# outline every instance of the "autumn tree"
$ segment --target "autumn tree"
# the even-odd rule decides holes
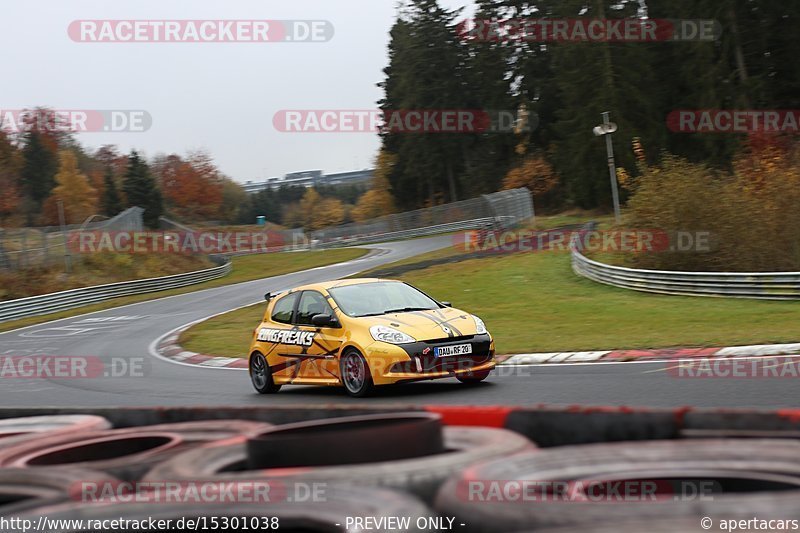
[[[381,150],[376,161],[376,168],[368,190],[360,197],[350,213],[353,220],[359,222],[396,212],[396,207],[389,180],[389,176],[396,161],[397,156],[385,150]]]
[[[92,215],[96,213],[97,203],[96,189],[92,186],[86,175],[81,173],[78,168],[76,155],[71,151],[63,150],[59,152],[59,169],[55,177],[56,186],[44,204],[44,211],[49,222],[54,224],[58,222],[57,202],[62,201],[65,219],[68,224],[79,224]]]
[[[558,184],[559,180],[557,175],[550,164],[542,154],[529,154],[524,156],[520,163],[508,172],[503,181],[502,189],[528,188],[535,198],[540,198],[555,188]]]
[[[168,208],[173,213],[186,220],[211,219],[217,217],[220,213],[223,189],[222,176],[209,156],[204,153],[197,153],[192,155],[186,160],[174,154],[161,158],[155,162],[153,166],[156,174]]]
[[[344,219],[345,213],[343,203],[339,199],[322,197],[314,188],[308,188],[299,203],[296,212],[301,214],[304,228],[308,230],[315,230],[336,225],[341,224]]]
[[[240,220],[242,216],[247,210],[249,206],[248,204],[249,200],[247,192],[236,182],[227,177],[222,180],[221,187],[221,202],[219,210],[219,214],[223,220],[230,223],[234,223]]]

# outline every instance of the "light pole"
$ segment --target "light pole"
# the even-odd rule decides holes
[[[603,123],[592,129],[595,136],[605,136],[607,152],[609,172],[610,177],[615,218],[616,224],[620,224],[620,212],[618,188],[616,175],[615,162],[611,134],[617,130],[617,125],[609,121],[609,112],[602,112]]]

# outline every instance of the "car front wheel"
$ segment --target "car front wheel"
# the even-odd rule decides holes
[[[342,383],[350,396],[357,397],[364,397],[369,395],[372,391],[374,386],[369,367],[364,357],[357,350],[351,349],[343,354],[340,359],[340,374]]]

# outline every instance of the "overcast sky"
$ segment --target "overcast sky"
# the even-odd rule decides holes
[[[284,109],[373,109],[382,92],[374,85],[381,80],[387,57],[388,32],[396,15],[396,0],[69,0],[3,0],[3,28],[0,39],[3,55],[3,81],[0,93],[0,110],[46,106],[58,109],[143,109],[152,115],[152,127],[144,133],[82,133],[77,137],[83,145],[92,148],[111,143],[124,150],[142,149],[149,158],[158,153],[180,153],[206,148],[223,171],[240,182],[317,168],[329,173],[370,167],[379,145],[377,135],[366,133],[279,133],[271,125],[274,112]],[[329,43],[83,43],[71,41],[66,31],[71,21],[82,19],[298,19],[329,20],[335,28],[335,36]],[[472,5],[471,0],[439,0],[442,5],[452,8]]]

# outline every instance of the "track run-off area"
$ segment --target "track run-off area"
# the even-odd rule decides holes
[[[362,399],[349,398],[340,387],[286,386],[277,395],[261,396],[254,391],[245,370],[183,365],[159,358],[153,351],[153,342],[176,329],[201,319],[263,300],[263,293],[285,290],[299,285],[345,277],[382,265],[446,247],[452,244],[450,235],[373,245],[369,254],[355,260],[299,272],[147,301],[0,333],[0,357],[45,355],[90,358],[101,366],[85,378],[9,378],[0,380],[0,404],[6,407],[78,407],[219,405],[232,406],[306,405],[528,405],[624,405],[638,407],[775,408],[792,407],[800,390],[798,378],[692,378],[676,373],[669,362],[626,362],[579,364],[557,364],[501,367],[483,384],[468,387],[452,379],[379,388],[373,397]],[[546,311],[533,303],[528,319]],[[783,361],[800,365],[800,361],[786,356]]]

